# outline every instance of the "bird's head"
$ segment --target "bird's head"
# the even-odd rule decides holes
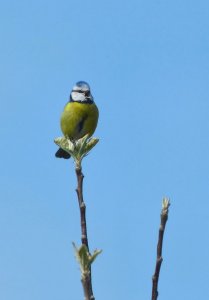
[[[80,81],[76,83],[71,92],[70,97],[70,101],[74,102],[91,103],[94,101],[93,96],[91,94],[90,88],[89,84],[83,81]]]

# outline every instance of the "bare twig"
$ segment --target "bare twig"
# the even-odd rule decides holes
[[[76,168],[75,171],[76,171],[77,181],[78,185],[76,190],[78,198],[79,206],[80,210],[81,226],[81,240],[82,244],[86,245],[86,246],[89,252],[88,239],[87,233],[86,216],[86,206],[84,202],[83,195],[83,180],[84,176],[82,172],[81,168]]]
[[[164,197],[162,205],[161,218],[161,222],[159,230],[158,240],[157,249],[157,257],[156,261],[155,272],[152,278],[152,296],[151,300],[157,300],[158,296],[158,285],[160,270],[163,259],[162,256],[162,252],[163,240],[166,223],[168,219],[168,215],[170,203],[170,201]]]
[[[81,166],[75,168],[77,179],[77,183],[78,185],[76,190],[78,198],[79,207],[80,211],[80,215],[81,233],[81,239],[82,245],[85,245],[89,253],[88,237],[87,234],[86,213],[86,206],[84,202],[83,195],[83,180],[84,176],[82,172]],[[82,282],[85,298],[85,300],[95,300],[95,298],[93,294],[92,286],[91,271],[91,267],[90,265],[88,271],[83,273],[82,276],[81,282]]]

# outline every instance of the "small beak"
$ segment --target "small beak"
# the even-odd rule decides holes
[[[86,96],[86,99],[89,99],[93,101],[93,98],[91,94],[88,96]]]

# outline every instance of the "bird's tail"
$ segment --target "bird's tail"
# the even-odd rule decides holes
[[[61,148],[59,148],[57,152],[55,154],[56,157],[59,158],[69,159],[71,156],[71,155]]]

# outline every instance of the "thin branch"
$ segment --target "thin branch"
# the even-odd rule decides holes
[[[80,212],[81,235],[81,239],[82,245],[86,246],[89,253],[88,237],[87,233],[86,214],[86,206],[84,202],[83,195],[83,181],[84,175],[83,175],[81,166],[75,168],[77,179],[77,187],[76,191],[77,193],[79,206]],[[91,271],[91,267],[89,267],[89,270],[82,275],[82,279],[81,280],[83,287],[85,298],[85,300],[95,300],[95,298],[93,294],[92,286]]]
[[[75,165],[75,170],[77,178],[77,189],[76,189],[78,200],[80,212],[81,238],[82,245],[77,248],[74,242],[73,245],[75,251],[76,257],[80,266],[81,272],[81,280],[84,292],[85,300],[95,300],[93,293],[92,286],[91,269],[91,265],[95,260],[98,255],[103,251],[99,250],[95,250],[92,255],[89,250],[87,231],[86,216],[86,208],[83,197],[83,177],[81,163],[83,158],[92,150],[99,140],[98,138],[89,138],[88,134],[81,139],[74,141],[71,140],[67,137],[59,137],[54,140],[57,145],[66,152],[74,159]]]
[[[159,231],[157,249],[157,257],[156,261],[155,272],[152,278],[152,296],[151,300],[157,300],[158,296],[158,284],[161,266],[163,260],[162,255],[163,240],[166,223],[168,219],[168,217],[170,202],[168,199],[164,198],[163,201],[162,206],[161,217],[161,221]]]

